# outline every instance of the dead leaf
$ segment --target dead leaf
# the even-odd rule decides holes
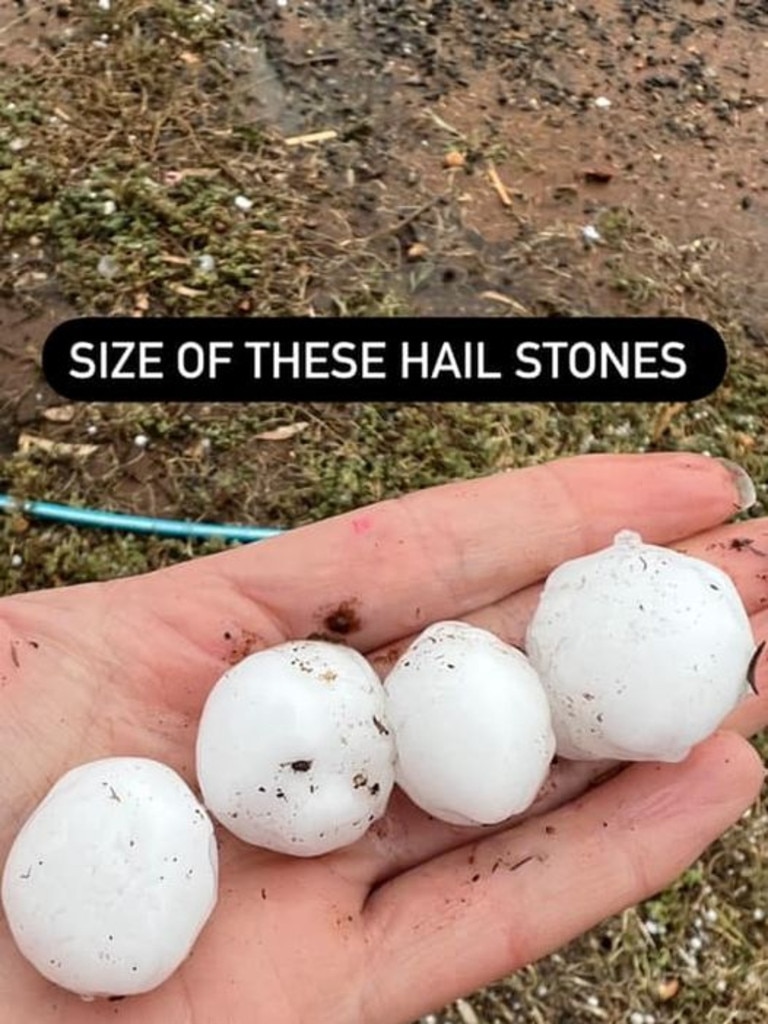
[[[330,129],[329,130],[319,131],[311,133],[288,137],[284,139],[284,144],[290,147],[320,142],[330,141],[338,137],[338,131]]]
[[[489,178],[494,189],[497,193],[502,204],[507,207],[512,206],[512,200],[506,187],[501,180],[492,162],[488,161],[488,172]]]
[[[69,423],[73,420],[76,413],[76,407],[73,405],[59,405],[50,407],[44,410],[42,414],[45,419],[52,422],[63,423]]]
[[[42,452],[56,456],[70,456],[80,458],[84,458],[99,450],[99,446],[92,444],[75,444],[57,441],[27,433],[21,433],[18,438],[17,447],[18,452],[23,455],[38,452]]]
[[[657,443],[662,438],[671,425],[674,418],[686,409],[686,403],[682,402],[679,402],[662,406],[656,418],[651,434],[652,442]]]
[[[215,177],[220,173],[218,168],[210,168],[202,167],[200,168],[189,168],[178,170],[168,170],[163,176],[164,183],[171,186],[178,184],[186,178],[200,178],[207,179]]]
[[[211,444],[207,437],[200,438],[187,448],[185,449],[184,454],[189,457],[199,461],[205,458],[210,454]]]
[[[305,430],[309,427],[309,422],[298,422],[290,424],[286,424],[273,429],[261,432],[255,435],[255,440],[270,441],[279,441],[291,439]]]
[[[504,304],[514,309],[523,316],[530,316],[531,312],[527,307],[510,296],[505,295],[494,291],[484,291],[479,297]]]
[[[172,283],[170,286],[171,290],[180,295],[186,297],[196,297],[205,295],[204,291],[198,289],[194,289],[179,283]]]
[[[463,1024],[480,1024],[479,1019],[472,1005],[463,999],[457,999],[455,1005]]]

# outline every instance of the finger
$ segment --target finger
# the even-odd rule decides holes
[[[316,631],[346,636],[363,651],[407,634],[436,619],[460,616],[544,577],[559,562],[605,545],[620,526],[638,529],[650,540],[667,543],[720,523],[749,501],[749,484],[720,461],[691,454],[663,453],[646,455],[594,455],[565,459],[544,465],[428,489],[291,532],[285,536],[165,570],[173,574],[181,600],[167,611],[178,618],[188,613],[187,603],[198,600],[201,585],[213,597],[222,584],[270,612],[284,634],[298,637]]]
[[[517,969],[559,947],[608,916],[659,891],[700,855],[755,799],[763,779],[763,768],[753,749],[735,734],[720,733],[696,749],[684,763],[674,765],[636,764],[573,804],[467,848],[463,847],[390,881],[371,895],[367,908],[370,947],[376,950],[377,972],[368,992],[368,1020],[409,1020]]]
[[[753,736],[768,727],[768,655],[764,647],[756,656],[752,674],[752,682],[756,691],[749,694],[725,720],[724,727],[739,733],[746,737]],[[761,642],[768,638],[768,608],[752,617],[751,621],[754,637]]]
[[[737,588],[748,613],[752,614],[768,606],[768,517],[717,526],[680,542],[668,545],[677,550],[715,565],[730,576]],[[490,631],[509,643],[520,645],[524,643],[527,626],[538,601],[544,583],[538,582],[485,607],[474,610],[463,617],[467,621]],[[384,676],[400,655],[414,638],[414,634],[372,652],[368,657]]]
[[[525,812],[493,826],[457,826],[439,820],[421,810],[398,787],[393,791],[385,816],[373,825],[361,840],[337,856],[346,876],[370,888],[449,851],[505,830],[531,817],[549,812],[561,806],[626,766],[613,761],[578,762],[559,760],[552,765],[548,776],[535,800]]]
[[[361,872],[374,884],[446,851],[506,826],[500,825],[491,830],[451,827],[418,810],[401,794],[391,801],[386,818],[370,831],[354,849]],[[706,559],[729,574],[734,581],[749,612],[754,613],[768,604],[768,518],[717,527],[675,546],[694,557]],[[509,643],[523,644],[527,626],[541,591],[541,584],[537,584],[493,605],[466,616],[466,620],[491,631]],[[523,817],[527,817],[563,803],[582,792],[610,767],[611,762],[587,765],[564,761],[555,765],[541,795]],[[763,697],[748,697],[726,721],[724,726],[749,736],[768,726],[768,654],[758,661],[755,682]],[[400,643],[380,649],[369,657],[384,677],[412,638],[407,638]],[[768,637],[768,613],[753,614],[752,627],[757,642]]]
[[[750,614],[768,606],[768,518],[761,518],[719,526],[672,546],[680,551],[713,564],[730,576],[739,591],[744,604]]]

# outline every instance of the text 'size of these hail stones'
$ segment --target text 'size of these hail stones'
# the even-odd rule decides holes
[[[251,655],[225,673],[210,691],[199,723],[196,771],[205,807],[172,769],[145,758],[109,758],[73,769],[60,779],[22,827],[8,855],[2,879],[2,900],[9,926],[20,951],[45,977],[86,997],[143,993],[162,983],[183,962],[215,906],[218,856],[209,810],[224,827],[249,844],[304,857],[321,855],[356,842],[385,811],[395,780],[418,807],[452,824],[495,824],[528,808],[542,787],[554,752],[571,759],[679,760],[717,727],[745,694],[757,654],[747,614],[729,576],[704,561],[643,542],[637,533],[622,530],[607,549],[562,564],[549,575],[528,629],[526,655],[485,630],[459,622],[433,623],[407,648],[383,683],[364,656],[345,646],[321,641],[292,641]]]

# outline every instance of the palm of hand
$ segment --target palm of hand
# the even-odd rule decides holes
[[[226,668],[224,629],[219,643],[195,640],[205,633],[205,623],[190,616],[188,631],[156,619],[133,580],[6,600],[4,655],[0,669],[5,707],[3,718],[4,748],[19,751],[5,767],[2,843],[7,850],[22,820],[48,787],[71,765],[103,756],[140,754],[166,762],[192,781],[195,726],[206,685]],[[178,973],[157,992],[120,1003],[120,1019],[164,1022],[190,1019],[235,1021],[243,1010],[244,993],[253,994],[253,1002],[269,1007],[273,1020],[344,1018],[337,997],[361,971],[366,946],[360,912],[368,888],[343,855],[316,860],[285,858],[247,846],[220,829],[221,884],[218,908],[191,956]],[[0,952],[2,1005],[14,1006],[18,1021],[53,1019],[75,1021],[113,1015],[116,1004],[85,1004],[48,984],[17,957],[10,934],[4,927]],[[223,588],[206,610],[213,620],[230,621],[237,595]],[[173,573],[152,578],[160,608],[173,601]],[[363,1020],[358,1005],[348,1007],[348,1020]],[[284,639],[261,619],[271,643]],[[249,620],[259,624],[260,610],[254,606]],[[291,936],[301,936],[301,943],[291,950]],[[323,986],[332,1002],[323,1007]]]
[[[274,1023],[402,1021],[542,954],[608,913],[651,892],[739,814],[754,793],[758,772],[750,752],[736,738],[720,738],[699,758],[721,767],[724,783],[719,787],[696,762],[651,773],[649,766],[628,769],[617,779],[558,812],[544,831],[538,819],[495,833],[456,829],[430,821],[397,795],[385,820],[352,848],[314,860],[292,859],[247,847],[220,829],[220,902],[188,961],[157,991],[118,1002],[85,1003],[49,984],[19,957],[5,925],[0,940],[0,1004],[16,1020],[73,1022],[108,1019],[162,1024],[253,1021],[261,1008]],[[365,651],[384,653],[427,620],[468,615],[512,639],[519,638],[536,593],[531,586],[556,562],[604,541],[632,515],[640,528],[652,519],[653,498],[619,497],[625,483],[609,462],[573,460],[555,471],[507,476],[424,495],[338,520],[265,544],[136,579],[29,595],[4,601],[0,618],[0,741],[5,801],[0,826],[3,856],[25,817],[58,777],[74,764],[110,755],[141,755],[164,761],[193,782],[195,725],[209,687],[231,661],[253,649],[312,632],[343,595],[358,596],[368,615],[356,639]],[[517,516],[534,522],[548,488],[557,496],[591,474],[604,489],[613,489],[619,508],[596,524],[582,521],[588,510],[564,504],[534,551],[520,555],[493,535],[502,497],[509,516],[510,498],[523,498]],[[714,525],[730,512],[726,483],[711,470],[697,502],[686,496],[670,464],[667,480],[654,466],[654,486],[678,504],[677,519],[661,528],[662,541]],[[601,897],[587,892],[522,937],[490,926],[501,905],[516,902],[515,914],[531,918],[531,893],[539,885],[558,905],[582,872],[600,877]],[[695,821],[665,812],[649,820],[648,807],[664,807],[702,778],[713,805],[709,819],[694,807]],[[603,766],[570,766],[556,775],[542,806],[556,806],[581,789]],[[638,829],[670,852],[641,871],[619,822],[638,841]],[[608,851],[594,824],[633,799],[643,811],[618,813],[614,848]],[[440,538],[429,532],[459,503],[475,518]],[[349,572],[337,563],[341,543],[350,552]],[[469,942],[475,946],[460,964],[451,958]],[[530,875],[520,882],[519,865],[531,863]],[[763,724],[756,708],[745,725]]]

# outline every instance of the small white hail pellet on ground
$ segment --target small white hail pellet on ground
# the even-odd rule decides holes
[[[388,713],[398,751],[396,781],[417,805],[439,819],[460,825],[496,823],[530,806],[545,779],[554,751],[555,743],[546,696],[536,674],[524,654],[487,631],[461,622],[441,622],[428,627],[403,654],[386,679]]]
[[[693,745],[710,735],[747,692],[747,678],[755,647],[749,619],[733,582],[724,572],[703,561],[659,546],[645,544],[637,533],[626,530],[617,534],[611,547],[565,563],[550,573],[527,633],[527,651],[550,698],[559,754],[569,759],[682,760]]]
[[[197,772],[206,805],[223,825],[246,842],[295,856],[315,856],[352,843],[384,812],[394,781],[394,744],[386,718],[384,691],[378,676],[362,655],[345,645],[309,640],[284,643],[251,655],[226,672],[209,694],[200,722],[197,744]]]
[[[85,997],[131,995],[151,990],[168,978],[186,957],[214,907],[217,896],[218,854],[211,820],[184,781],[171,768],[149,759],[124,757],[93,761],[71,770],[58,781],[22,827],[7,858],[2,879],[2,900],[9,927],[21,952],[45,977]]]

